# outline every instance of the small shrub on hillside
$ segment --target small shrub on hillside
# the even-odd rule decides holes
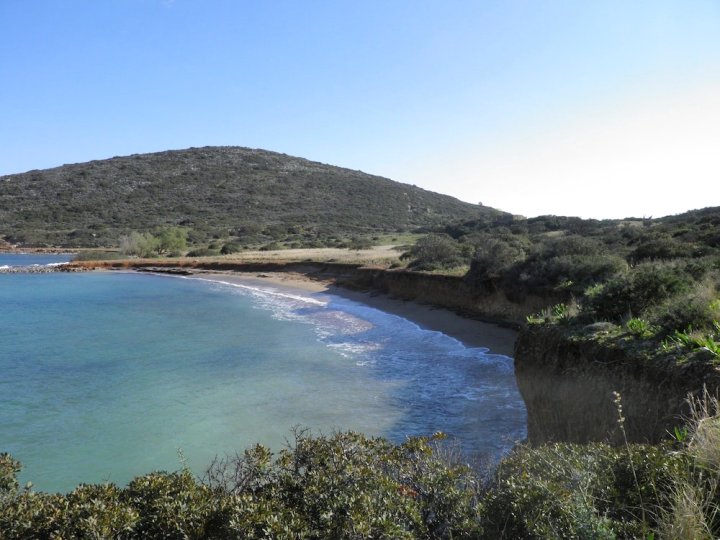
[[[236,253],[242,250],[242,246],[238,243],[234,242],[229,242],[224,244],[220,250],[221,255],[226,255]]]
[[[640,338],[645,339],[653,336],[658,330],[647,321],[643,319],[639,318],[633,318],[627,321],[626,326],[631,333],[636,336]]]
[[[190,251],[187,254],[188,257],[203,257],[218,256],[221,251],[208,248],[198,248]]]
[[[591,297],[586,299],[585,306],[599,319],[619,322],[628,314],[639,316],[643,315],[648,308],[666,301],[690,290],[694,285],[694,279],[678,264],[646,263],[637,267],[626,274],[610,279],[603,288]]]
[[[666,350],[672,349],[673,346],[692,350],[701,350],[706,351],[715,357],[720,359],[720,323],[713,320],[712,329],[704,331],[696,330],[689,326],[685,331],[676,330],[664,341],[663,345]]]
[[[678,329],[684,329],[690,327],[701,330],[712,327],[712,321],[720,319],[720,301],[714,287],[698,284],[688,293],[670,299],[648,310],[648,317],[663,329],[665,334],[669,334]]]
[[[686,243],[682,243],[666,235],[658,236],[651,236],[647,235],[640,240],[638,246],[630,253],[628,258],[634,262],[638,262],[646,260],[663,260],[687,257],[693,256],[693,247]]]
[[[596,239],[577,235],[567,235],[558,237],[551,238],[544,242],[536,244],[531,254],[531,258],[549,258],[573,255],[592,256],[602,254],[607,251],[606,247]]]
[[[575,254],[577,255],[562,255],[545,258],[538,258],[530,259],[518,266],[514,270],[526,287],[549,288],[553,289],[562,288],[579,295],[588,287],[596,283],[601,283],[627,270],[627,263],[621,258],[616,256],[586,255]]]
[[[371,240],[367,238],[362,238],[354,237],[347,245],[347,249],[352,250],[363,250],[370,249],[374,246]]]
[[[526,250],[524,246],[518,242],[514,242],[495,238],[488,235],[476,239],[475,250],[470,269],[467,275],[468,279],[478,281],[501,278],[514,264],[524,261],[526,255]]]
[[[453,268],[465,264],[466,260],[463,256],[462,251],[458,243],[449,236],[444,234],[431,234],[419,239],[416,243],[407,253],[403,254],[402,258],[411,260],[408,267],[418,270],[435,270]]]

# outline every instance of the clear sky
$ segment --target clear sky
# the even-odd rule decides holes
[[[433,0],[0,0],[0,175],[114,156],[208,145],[236,145],[267,149],[372,173],[527,216],[550,214],[590,217],[660,216],[720,204],[720,0],[579,0]]]

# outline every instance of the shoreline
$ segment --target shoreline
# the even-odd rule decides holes
[[[194,272],[184,276],[191,279],[201,279],[245,285],[249,284],[279,287],[307,293],[325,293],[351,300],[406,319],[427,330],[440,332],[456,339],[468,347],[474,348],[481,347],[489,349],[489,353],[513,357],[514,346],[518,333],[514,330],[489,323],[463,317],[449,310],[412,301],[393,298],[378,292],[364,292],[352,290],[336,285],[332,279],[318,280],[296,272],[234,272],[230,273],[214,272]]]
[[[233,283],[283,287],[305,293],[326,293],[364,304],[368,306],[406,319],[427,330],[440,332],[456,339],[468,348],[486,347],[491,354],[499,354],[513,358],[515,342],[519,332],[515,329],[490,321],[483,321],[461,315],[449,309],[414,300],[399,299],[377,290],[358,290],[336,284],[336,276],[326,271],[317,271],[300,264],[293,265],[294,269],[277,270],[277,265],[268,269],[263,268],[243,270],[203,269],[182,264],[163,266],[142,266],[71,262],[65,265],[41,268],[43,272],[123,271],[156,273],[160,275],[181,275],[188,278],[196,278]],[[19,272],[28,272],[24,268]]]

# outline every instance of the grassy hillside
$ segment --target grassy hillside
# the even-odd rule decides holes
[[[147,231],[163,226],[184,226],[191,231],[191,240],[236,237],[240,241],[284,239],[289,235],[312,238],[404,231],[441,225],[460,220],[482,219],[501,214],[497,211],[380,177],[267,151],[235,147],[206,147],[114,158],[0,177],[0,236],[18,244],[90,247],[116,245],[120,236],[132,230]]]

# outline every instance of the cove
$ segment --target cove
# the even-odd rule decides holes
[[[144,274],[107,272],[82,274],[16,274],[0,276],[0,451],[10,452],[25,465],[20,481],[31,480],[40,491],[68,491],[79,483],[111,481],[123,485],[134,476],[156,470],[175,470],[185,463],[199,475],[215,456],[237,451],[258,442],[280,450],[294,425],[318,431],[353,430],[401,441],[407,436],[444,431],[457,441],[464,452],[496,459],[525,436],[526,410],[516,387],[511,358],[468,346],[441,333],[425,330],[405,319],[342,297],[278,287],[244,286]]]

